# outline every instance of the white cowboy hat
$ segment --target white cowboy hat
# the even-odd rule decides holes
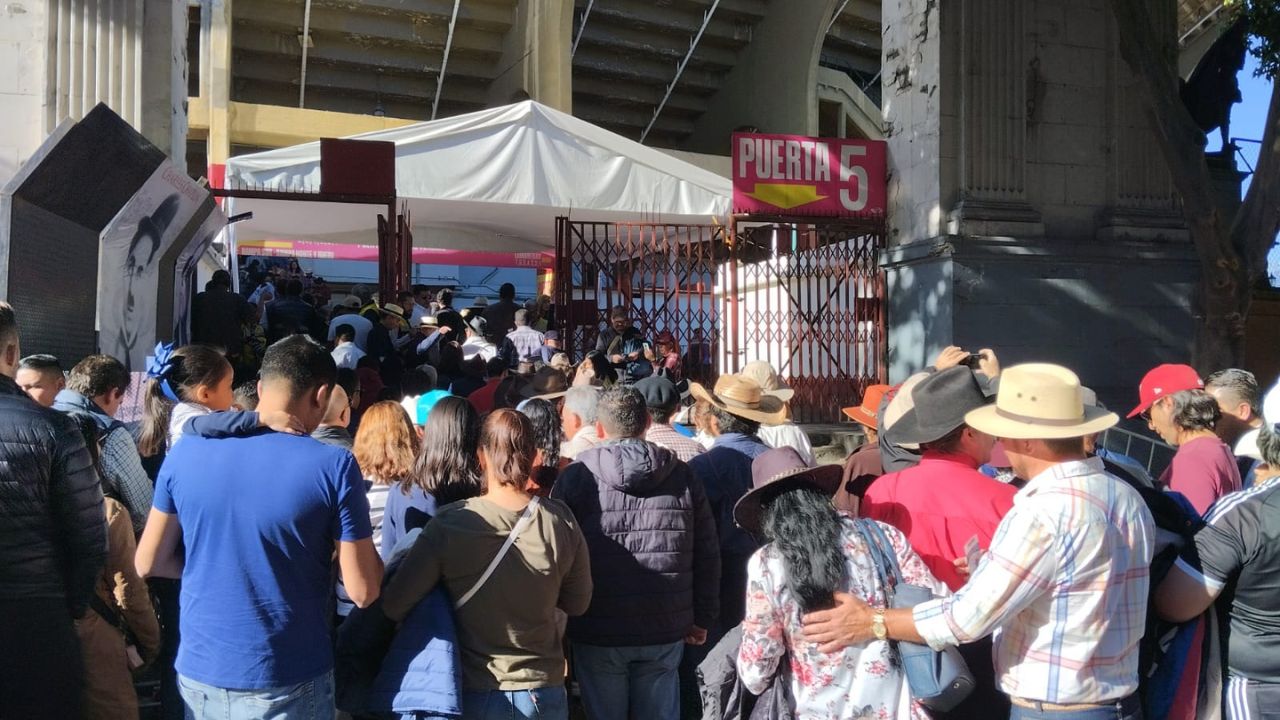
[[[1118,416],[1101,408],[1085,404],[1083,390],[1077,375],[1066,367],[1044,363],[1028,363],[1007,368],[1002,374],[995,404],[973,410],[965,416],[965,423],[980,431],[999,438],[1024,439],[1061,439],[1087,436],[1110,428],[1119,421]]]
[[[740,375],[753,380],[763,389],[765,393],[785,402],[790,402],[794,395],[794,390],[782,382],[774,368],[766,361],[757,360],[748,363],[742,368]]]
[[[722,375],[717,381],[713,390],[709,391],[699,383],[690,383],[691,394],[699,400],[703,400],[728,413],[756,422],[767,425],[781,425],[786,419],[786,405],[781,399],[765,392],[755,380],[739,375]]]

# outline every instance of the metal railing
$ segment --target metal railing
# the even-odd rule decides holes
[[[1153,479],[1158,477],[1167,467],[1176,451],[1173,446],[1144,434],[1117,427],[1113,427],[1102,434],[1098,441],[1099,445],[1110,451],[1123,454],[1143,465]]]

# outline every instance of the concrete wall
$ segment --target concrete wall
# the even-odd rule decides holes
[[[730,150],[730,134],[737,126],[754,125],[763,132],[813,135],[817,134],[817,98],[816,94],[817,62],[826,29],[837,6],[837,0],[811,0],[803,3],[774,3],[769,6],[768,14],[753,28],[751,40],[728,75],[722,88],[713,97],[709,105],[711,109],[698,119],[693,132],[681,149],[710,154],[725,154]]]
[[[44,122],[45,88],[46,84],[45,57],[47,18],[44,0],[23,0],[0,4],[0,68],[0,105],[4,110],[4,120],[0,124],[0,188],[8,182],[39,145],[45,135]]]
[[[930,363],[941,349],[952,343],[968,349],[993,348],[1005,365],[1042,360],[1069,366],[1112,407],[1130,402],[1143,372],[1162,362],[1186,362],[1193,333],[1189,302],[1199,272],[1191,252],[1172,253],[1157,243],[1140,241],[1098,242],[1086,238],[1065,246],[1061,242],[948,237],[891,252],[895,266],[890,275],[890,376],[895,383]]]
[[[885,256],[889,283],[890,375],[896,381],[928,364],[945,345],[995,349],[1006,364],[1036,360],[1057,362],[1073,368],[1111,405],[1129,403],[1141,374],[1159,362],[1186,361],[1192,337],[1190,300],[1197,277],[1196,261],[1176,209],[1168,175],[1136,99],[1135,82],[1117,52],[1114,23],[1103,0],[891,0],[884,4],[885,53],[884,100],[890,169],[890,249]],[[1172,2],[1159,19],[1172,32]]]

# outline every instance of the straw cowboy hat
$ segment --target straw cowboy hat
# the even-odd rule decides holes
[[[1016,439],[1061,439],[1081,437],[1101,432],[1115,425],[1119,419],[1117,415],[1095,406],[1087,406],[1079,379],[1074,372],[1062,366],[1044,363],[1031,363],[1009,367],[1002,374],[995,404],[973,410],[965,416],[965,423],[978,430],[997,437]]]
[[[781,381],[773,367],[767,361],[752,361],[743,366],[740,375],[755,381],[767,394],[777,398],[785,403],[790,401],[794,395],[794,390]]]
[[[764,502],[791,488],[808,485],[829,496],[834,495],[842,479],[843,468],[839,465],[807,466],[794,447],[784,447],[769,450],[755,458],[752,464],[752,489],[742,496],[734,506],[733,515],[738,526],[750,532],[758,532],[761,527]]]
[[[785,422],[786,416],[785,402],[774,395],[766,393],[757,381],[741,375],[723,375],[717,381],[713,390],[709,391],[699,383],[690,383],[691,394],[696,398],[707,402],[724,411],[751,421],[769,425],[776,425]]]

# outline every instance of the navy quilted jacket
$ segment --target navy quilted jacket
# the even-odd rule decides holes
[[[82,436],[71,419],[59,412],[36,405],[8,376],[0,376],[0,600],[45,599],[65,602],[71,615],[83,614],[105,562],[107,550],[106,514],[100,481]]]
[[[578,461],[563,469],[552,490],[552,497],[564,501],[573,511],[583,531],[590,552],[594,592],[586,614],[569,619],[568,634],[573,641],[602,646],[635,646],[674,643],[684,638],[693,625],[708,629],[716,619],[719,603],[720,558],[714,520],[703,486],[686,465],[669,451],[640,439],[606,443],[579,454]]]

